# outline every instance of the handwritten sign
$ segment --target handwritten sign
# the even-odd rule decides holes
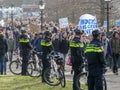
[[[98,28],[98,25],[96,17],[89,14],[85,14],[81,16],[79,22],[79,28],[80,30],[84,30],[86,34],[87,35],[92,34],[92,31]]]
[[[69,18],[60,18],[59,21],[60,28],[67,28],[69,26],[68,19]]]

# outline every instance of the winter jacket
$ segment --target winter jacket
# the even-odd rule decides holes
[[[7,41],[1,33],[0,35],[0,55],[5,55],[6,52],[7,54],[8,48]]]
[[[36,51],[41,52],[42,50],[41,42],[42,38],[37,38],[35,42],[34,43],[34,44]]]
[[[120,39],[118,38],[112,37],[110,40],[111,45],[112,49],[112,52],[116,54],[120,54]]]
[[[7,40],[8,46],[8,51],[13,51],[15,47],[14,43],[14,39],[10,38]]]
[[[68,40],[63,38],[59,43],[59,52],[65,54],[67,54],[69,49],[69,41]]]
[[[103,46],[104,50],[104,54],[105,56],[108,55],[112,56],[112,50],[111,45],[108,38],[106,38],[106,39],[102,41]]]
[[[59,39],[56,39],[52,41],[52,43],[54,51],[60,52],[59,51],[59,42],[60,44]]]

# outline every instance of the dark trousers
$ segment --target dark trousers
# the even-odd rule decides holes
[[[118,65],[117,67],[118,63],[119,54],[117,54],[113,53],[113,73],[119,72],[118,71]]]
[[[82,72],[78,69],[74,69],[74,73],[73,80],[73,90],[79,90],[77,87],[75,81],[76,83],[76,77]],[[81,82],[77,82],[79,83]],[[79,84],[79,85],[80,85],[81,84]]]
[[[24,75],[28,74],[27,73],[27,68],[29,57],[29,53],[24,53],[26,54],[22,54],[22,70],[21,74]]]
[[[5,56],[4,55],[0,55],[0,74],[5,74],[6,72],[6,65]]]
[[[42,71],[42,80],[44,83],[44,78],[43,77],[45,76],[43,76],[46,69],[49,68],[50,68],[51,64],[50,65],[50,61],[51,60],[47,59],[47,54],[44,54],[43,52],[42,59],[43,68]]]
[[[102,80],[103,76],[101,75],[97,76],[88,76],[88,90],[103,90],[103,78]]]
[[[9,54],[9,59],[11,63],[13,56],[13,50],[11,50],[7,53]]]

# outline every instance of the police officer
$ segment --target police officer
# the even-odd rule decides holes
[[[98,28],[96,31],[95,29],[92,33],[93,38],[91,42],[89,42],[91,43],[87,45],[85,49],[85,53],[88,63],[88,90],[103,90],[103,83],[102,79],[103,71],[106,69],[104,69],[106,65],[104,55],[104,53],[101,41],[100,42],[101,38],[101,32]]]
[[[44,73],[45,70],[50,67],[50,62],[48,58],[47,57],[50,53],[52,50],[52,45],[51,38],[52,34],[48,31],[45,31],[44,33],[44,37],[41,41],[42,51],[43,52],[42,57],[43,68],[42,73],[42,82],[45,82],[43,77]]]
[[[26,30],[21,30],[21,35],[19,37],[19,44],[20,54],[22,58],[22,70],[21,74],[24,75],[26,75],[27,69],[27,65],[29,57],[30,51],[32,49],[32,45],[31,47],[28,37],[26,33]]]
[[[80,38],[82,34],[81,30],[77,29],[75,29],[75,36],[70,42],[70,49],[71,53],[72,67],[73,71],[74,69],[73,83],[73,90],[78,90],[78,88],[76,86],[75,82],[76,76],[79,76],[77,75],[81,73],[80,65],[81,66],[83,62],[83,46],[85,46],[81,43]]]

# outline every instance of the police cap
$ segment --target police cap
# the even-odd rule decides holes
[[[97,29],[93,31],[92,32],[93,37],[95,37],[99,36],[102,32],[98,29]]]
[[[78,29],[76,29],[74,30],[74,31],[76,35],[80,35],[84,33],[80,30]]]
[[[21,30],[21,33],[26,33],[26,30]]]
[[[52,35],[49,31],[45,31],[44,34],[46,36],[51,36]]]

